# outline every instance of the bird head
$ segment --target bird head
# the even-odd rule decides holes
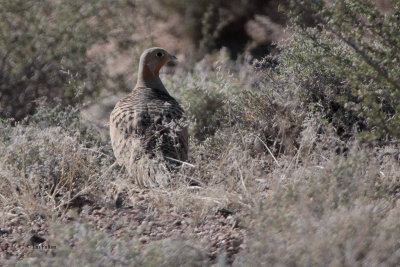
[[[144,51],[142,55],[141,55],[139,67],[140,67],[140,71],[142,71],[143,76],[148,78],[155,77],[153,76],[158,77],[160,69],[168,62],[172,60],[176,60],[177,58],[162,48],[157,47],[151,48],[150,48]]]

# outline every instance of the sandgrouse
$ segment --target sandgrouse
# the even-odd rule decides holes
[[[175,165],[181,161],[186,161],[188,156],[188,134],[184,119],[184,111],[178,103],[167,91],[159,77],[159,71],[166,63],[177,58],[163,49],[158,47],[145,50],[140,58],[137,84],[130,94],[120,100],[114,108],[110,116],[110,133],[113,150],[118,163],[126,167],[128,172],[132,173],[134,167],[138,160],[144,157],[152,158],[159,154],[165,161],[171,165]]]

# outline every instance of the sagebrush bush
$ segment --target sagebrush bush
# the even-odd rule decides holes
[[[184,107],[190,122],[190,134],[195,140],[202,141],[211,136],[218,130],[223,131],[232,131],[233,128],[251,132],[270,144],[279,151],[294,146],[301,127],[302,121],[306,116],[300,108],[300,103],[295,92],[289,92],[284,88],[294,84],[274,82],[265,69],[260,69],[256,66],[249,64],[248,58],[241,58],[235,61],[230,59],[225,48],[218,53],[207,56],[194,67],[194,71],[188,75],[182,75],[178,74],[170,80],[166,79],[166,84],[172,94],[177,96]]]
[[[2,122],[0,126],[0,171],[2,199],[1,203],[2,209],[9,209],[27,216],[37,213],[50,214],[55,211],[61,211],[78,200],[85,201],[97,201],[104,189],[102,185],[102,175],[113,161],[112,149],[107,139],[103,140],[99,133],[80,124],[79,110],[73,108],[65,109],[60,106],[51,108],[42,106],[34,116],[30,118],[28,125],[19,124],[13,127],[7,122]]]
[[[397,13],[385,13],[377,8],[373,1],[336,1],[292,0],[290,13],[292,20],[296,26],[294,30],[295,34],[291,43],[284,46],[286,58],[294,70],[294,74],[301,89],[303,101],[309,104],[311,108],[321,111],[325,118],[335,126],[339,135],[349,137],[352,128],[362,132],[370,138],[383,140],[400,137],[400,121],[400,78],[399,51],[400,47],[399,36],[400,21]],[[397,1],[393,5],[394,11],[400,7]]]
[[[26,115],[33,114],[36,106],[35,100],[41,97],[46,96],[50,102],[57,98],[65,105],[72,105],[78,103],[85,97],[94,97],[105,87],[109,77],[104,67],[104,62],[88,57],[88,51],[93,45],[105,43],[112,38],[116,38],[122,42],[130,39],[126,37],[133,31],[135,26],[123,20],[121,14],[133,11],[129,1],[112,2],[103,0],[89,1],[75,0],[66,2],[62,2],[48,0],[42,1],[22,0],[12,1],[0,1],[0,26],[1,30],[0,41],[0,117],[7,118],[23,119]]]

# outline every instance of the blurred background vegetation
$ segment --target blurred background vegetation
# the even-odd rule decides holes
[[[119,2],[109,5],[109,1],[98,1],[90,2],[73,0],[68,2],[52,1],[1,1],[0,6],[0,26],[1,30],[0,49],[1,58],[0,69],[0,116],[4,118],[13,118],[20,120],[34,112],[36,106],[35,101],[42,97],[46,97],[51,102],[59,102],[65,105],[73,105],[80,102],[84,97],[95,97],[102,89],[106,88],[108,76],[103,67],[103,60],[90,55],[90,50],[96,46],[107,42],[111,39],[131,34],[133,29],[123,18],[124,12],[129,13],[132,7],[129,2]]]
[[[228,47],[233,57],[243,52],[250,47],[259,57],[267,54],[273,41],[278,41],[280,33],[274,31],[275,36],[269,36],[262,27],[264,21],[274,23],[265,16],[254,18],[255,14],[272,13],[280,24],[285,22],[276,14],[277,5],[270,1],[211,1],[205,0],[194,3],[190,1],[132,1],[127,0],[115,1],[102,0],[89,2],[76,0],[65,2],[53,0],[39,1],[18,0],[18,1],[1,1],[0,21],[1,25],[0,48],[1,55],[0,68],[0,117],[20,120],[34,112],[37,98],[46,97],[49,102],[59,102],[65,105],[80,103],[84,99],[92,99],[105,89],[119,91],[129,91],[134,79],[130,78],[136,67],[138,54],[148,45],[159,45],[186,55],[185,60],[191,62],[223,47]],[[132,57],[133,62],[127,61],[125,57]],[[251,34],[257,35],[253,39]]]

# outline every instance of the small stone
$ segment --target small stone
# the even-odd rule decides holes
[[[117,209],[121,208],[123,203],[123,197],[119,195],[116,199],[115,201],[115,205]]]
[[[177,220],[173,222],[173,225],[179,226],[182,225],[182,221],[178,220]]]
[[[7,234],[11,233],[9,232],[11,231],[7,230],[0,228],[0,235]]]
[[[28,240],[28,244],[33,246],[44,242],[47,240],[41,237],[36,234],[34,234],[29,236],[27,242]]]
[[[140,240],[139,241],[144,244],[144,243],[148,243],[146,242],[148,241],[146,237],[142,237],[138,239]]]

